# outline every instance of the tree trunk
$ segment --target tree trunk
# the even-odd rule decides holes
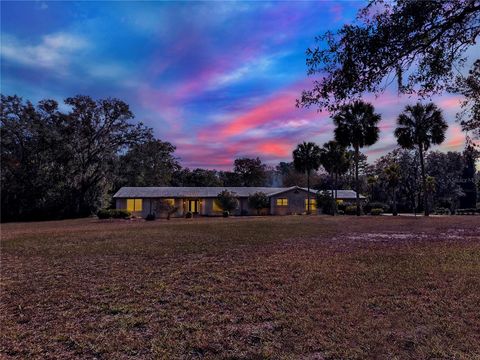
[[[355,171],[356,191],[356,205],[357,209],[356,210],[357,216],[360,216],[360,207],[359,188],[360,188],[359,181],[359,149],[357,145],[355,148]]]
[[[423,145],[419,144],[419,153],[422,177],[423,193],[424,210],[424,214],[425,216],[429,216],[428,202],[428,198],[426,188],[426,178],[424,162]]]
[[[397,210],[396,193],[396,187],[393,187],[393,216],[397,216],[398,214]]]
[[[308,189],[307,198],[307,214],[310,214],[310,170],[307,170],[307,191]]]

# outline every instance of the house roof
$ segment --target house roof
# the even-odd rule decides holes
[[[214,198],[221,192],[226,189],[231,192],[233,192],[239,197],[247,197],[257,192],[262,192],[269,196],[277,195],[294,189],[308,190],[306,188],[302,188],[295,186],[291,187],[123,187],[112,197],[117,198],[186,198],[191,197]],[[338,198],[354,199],[356,194],[353,190],[338,190]],[[316,190],[310,189],[311,194],[317,194]]]

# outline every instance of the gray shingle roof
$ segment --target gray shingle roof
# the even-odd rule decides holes
[[[270,196],[297,188],[294,186],[292,187],[123,187],[112,197],[117,198],[175,198],[200,197],[204,198],[211,197],[216,197],[222,191],[226,189],[229,191],[234,192],[239,197],[247,197],[256,192],[262,192]],[[338,198],[355,198],[355,192],[352,190],[338,190]],[[316,191],[311,189],[311,192],[316,193]],[[306,188],[300,188],[306,191]]]

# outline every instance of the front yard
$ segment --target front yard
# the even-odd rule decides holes
[[[214,358],[389,359],[480,359],[480,225],[477,217],[455,217],[429,218],[288,216],[284,217],[186,219],[160,220],[155,222],[88,219],[2,225],[1,258],[2,273],[0,315],[2,356],[8,358]]]

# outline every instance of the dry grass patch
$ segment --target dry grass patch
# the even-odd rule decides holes
[[[475,359],[480,357],[480,227],[475,217],[422,218],[362,217],[298,217],[203,219],[145,222],[83,220],[3,225],[1,246],[2,274],[0,314],[2,355],[7,358],[132,358],[249,358],[362,359],[366,358],[403,359],[441,358]]]

